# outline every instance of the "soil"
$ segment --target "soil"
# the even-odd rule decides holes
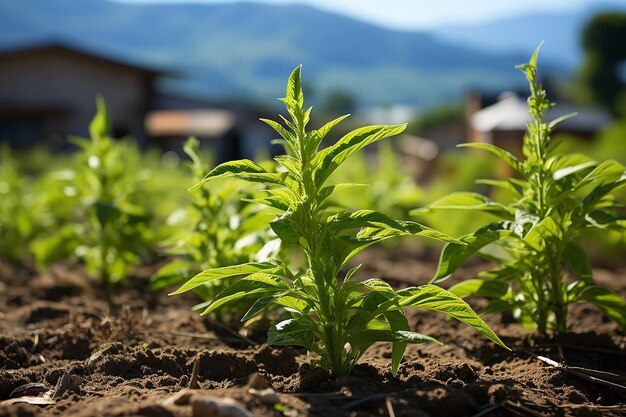
[[[206,411],[204,415],[246,415],[245,410],[256,416],[432,416],[626,416],[626,390],[581,377],[577,366],[626,376],[626,335],[600,313],[586,305],[575,305],[571,313],[580,320],[574,331],[558,342],[526,332],[508,316],[488,316],[486,320],[513,351],[503,350],[465,326],[436,313],[416,310],[408,312],[414,329],[444,341],[445,345],[410,345],[397,375],[390,373],[390,345],[375,345],[365,354],[351,376],[335,378],[310,364],[304,350],[292,348],[270,348],[265,345],[262,328],[242,335],[209,318],[200,316],[189,309],[198,301],[191,294],[173,297],[143,289],[154,267],[140,270],[124,289],[102,290],[80,265],[59,264],[42,273],[0,261],[0,416],[180,416],[203,415],[202,407],[217,397],[235,399],[237,404]],[[406,249],[370,248],[355,261],[367,263],[359,273],[364,277],[378,276],[398,287],[425,283],[433,272],[432,254]],[[594,271],[597,282],[626,296],[626,268]],[[485,266],[471,262],[458,276],[468,278]],[[570,368],[551,366],[537,357],[548,357]],[[478,299],[469,301],[479,308],[484,301]],[[606,374],[594,374],[606,380]]]

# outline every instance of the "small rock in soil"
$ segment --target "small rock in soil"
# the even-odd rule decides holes
[[[211,396],[198,396],[196,397],[192,397],[191,401],[193,417],[203,417],[207,416],[220,417],[255,417],[250,412],[234,399]]]

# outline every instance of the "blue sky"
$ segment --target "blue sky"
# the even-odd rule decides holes
[[[452,23],[476,23],[513,15],[544,11],[551,11],[581,8],[599,2],[595,0],[439,0],[286,0],[256,0],[259,2],[275,4],[286,4],[295,3],[312,5],[330,11],[336,12],[387,27],[405,30],[415,30],[426,29]],[[175,3],[180,2],[231,3],[239,0],[116,0],[131,3]]]

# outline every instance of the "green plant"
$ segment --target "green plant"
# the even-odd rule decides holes
[[[368,207],[397,219],[410,219],[409,212],[415,206],[416,202],[423,200],[424,191],[418,186],[414,177],[406,168],[402,166],[402,162],[390,142],[382,142],[378,145],[374,155],[368,155],[364,152],[353,155],[350,164],[340,166],[334,176],[339,182],[351,183],[362,182],[370,186],[348,189],[333,199],[343,207],[353,206]]]
[[[538,49],[527,64],[519,66],[529,81],[531,93],[528,101],[532,118],[523,141],[523,162],[504,150],[490,144],[472,143],[464,146],[488,150],[495,154],[511,166],[519,177],[502,180],[481,180],[482,183],[506,189],[516,197],[510,204],[502,204],[478,193],[464,192],[451,193],[429,205],[428,210],[459,209],[486,212],[500,219],[461,238],[465,245],[450,243],[443,249],[437,273],[431,282],[440,282],[454,273],[468,257],[476,253],[497,263],[497,267],[481,274],[480,279],[467,280],[452,287],[450,291],[460,296],[475,294],[489,297],[491,301],[482,313],[487,313],[512,310],[525,326],[545,334],[550,331],[560,336],[569,330],[568,307],[573,302],[590,302],[622,326],[626,326],[626,303],[617,295],[593,284],[591,263],[585,252],[576,242],[576,238],[588,228],[625,230],[626,220],[623,215],[623,205],[612,197],[612,193],[626,183],[626,172],[624,166],[613,160],[597,162],[582,154],[560,154],[551,138],[551,133],[562,118],[549,123],[543,122],[552,106],[538,82],[536,68]]]
[[[111,124],[105,103],[101,97],[96,97],[97,113],[89,127],[91,139],[71,138],[80,149],[76,156],[76,168],[58,173],[56,180],[58,188],[67,190],[63,197],[74,203],[69,218],[58,226],[57,232],[49,237],[38,240],[34,245],[39,263],[44,265],[67,256],[74,256],[84,261],[88,269],[99,276],[104,286],[117,285],[126,280],[131,268],[138,265],[151,256],[155,244],[151,227],[152,213],[141,204],[139,182],[143,180],[146,173],[126,162],[131,161],[140,161],[139,151],[134,143],[116,140],[110,137]]]
[[[260,210],[264,206],[248,201],[241,201],[242,194],[238,193],[232,180],[226,179],[198,187],[192,194],[192,200],[187,208],[174,212],[170,217],[172,223],[178,223],[183,219],[180,235],[175,237],[175,241],[168,253],[176,259],[162,267],[151,279],[150,287],[154,290],[165,289],[185,281],[204,270],[257,260],[259,256],[265,257],[275,254],[280,247],[280,241],[272,236],[267,225],[267,214]],[[209,166],[199,154],[199,140],[190,137],[184,145],[184,152],[191,158],[190,169],[196,183],[201,181],[207,171]],[[213,281],[195,288],[194,292],[203,300],[210,300],[227,287],[230,281],[226,279]],[[243,195],[251,199],[255,189],[246,190]],[[203,309],[202,304],[197,307]]]
[[[28,248],[31,240],[36,232],[36,221],[32,207],[33,203],[33,196],[31,191],[32,185],[21,171],[15,158],[12,154],[8,146],[0,146],[0,153],[0,198],[0,257],[14,262],[27,263],[30,258]]]
[[[445,313],[468,324],[495,342],[503,346],[502,342],[462,299],[434,285],[407,288],[396,292],[383,280],[373,279],[359,282],[352,279],[358,267],[341,274],[349,259],[372,244],[396,236],[415,235],[456,242],[448,236],[415,222],[394,220],[378,212],[370,210],[330,212],[327,208],[328,199],[338,191],[358,184],[342,184],[326,185],[332,173],[350,156],[370,144],[403,131],[406,125],[362,127],[347,134],[325,149],[318,149],[325,135],[347,116],[334,119],[316,130],[306,130],[312,108],[305,109],[300,76],[301,68],[297,67],[289,78],[284,102],[291,119],[282,118],[287,128],[275,121],[263,120],[278,132],[286,154],[275,158],[278,164],[277,172],[271,172],[248,160],[232,161],[216,166],[196,187],[216,178],[234,176],[246,181],[258,182],[272,186],[260,200],[276,212],[277,217],[269,224],[283,244],[299,248],[306,256],[306,268],[293,272],[289,265],[277,260],[210,269],[199,274],[172,294],[178,294],[215,280],[236,277],[235,282],[215,297],[202,313],[206,314],[221,306],[252,296],[256,299],[242,319],[253,317],[272,305],[283,306],[293,317],[272,326],[269,330],[267,344],[276,346],[295,345],[304,347],[318,355],[321,366],[337,375],[349,373],[360,356],[374,343],[380,341],[392,342],[392,371],[397,371],[407,343],[437,342],[434,338],[411,331],[404,311],[404,307],[420,307]]]

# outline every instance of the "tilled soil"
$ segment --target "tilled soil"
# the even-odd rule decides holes
[[[572,307],[572,315],[580,320],[574,331],[558,342],[527,333],[507,315],[487,317],[487,321],[513,351],[505,351],[460,323],[431,312],[415,310],[408,312],[414,329],[442,340],[446,345],[410,345],[397,376],[390,373],[390,345],[376,345],[365,354],[351,376],[335,378],[311,364],[304,350],[293,348],[270,348],[265,345],[262,326],[244,336],[212,319],[198,315],[189,309],[198,301],[191,295],[171,297],[143,289],[152,269],[140,270],[126,289],[102,290],[79,265],[60,264],[41,274],[0,261],[0,416],[138,416],[245,415],[246,410],[254,416],[473,416],[626,416],[626,393],[623,379],[613,379],[612,387],[580,373],[579,367],[626,376],[626,335],[600,313],[585,304]],[[425,283],[434,271],[432,257],[408,250],[371,248],[356,260],[366,264],[360,272],[363,278],[374,276],[385,278],[398,287]],[[626,295],[626,268],[613,271],[597,270],[594,275],[598,283]],[[237,400],[229,411],[226,406],[208,411],[197,408],[215,396]],[[468,278],[484,266],[472,263],[459,274]],[[549,358],[569,367],[553,367],[538,357]],[[606,380],[610,376],[596,373],[591,376]],[[478,308],[483,300],[470,300]]]

